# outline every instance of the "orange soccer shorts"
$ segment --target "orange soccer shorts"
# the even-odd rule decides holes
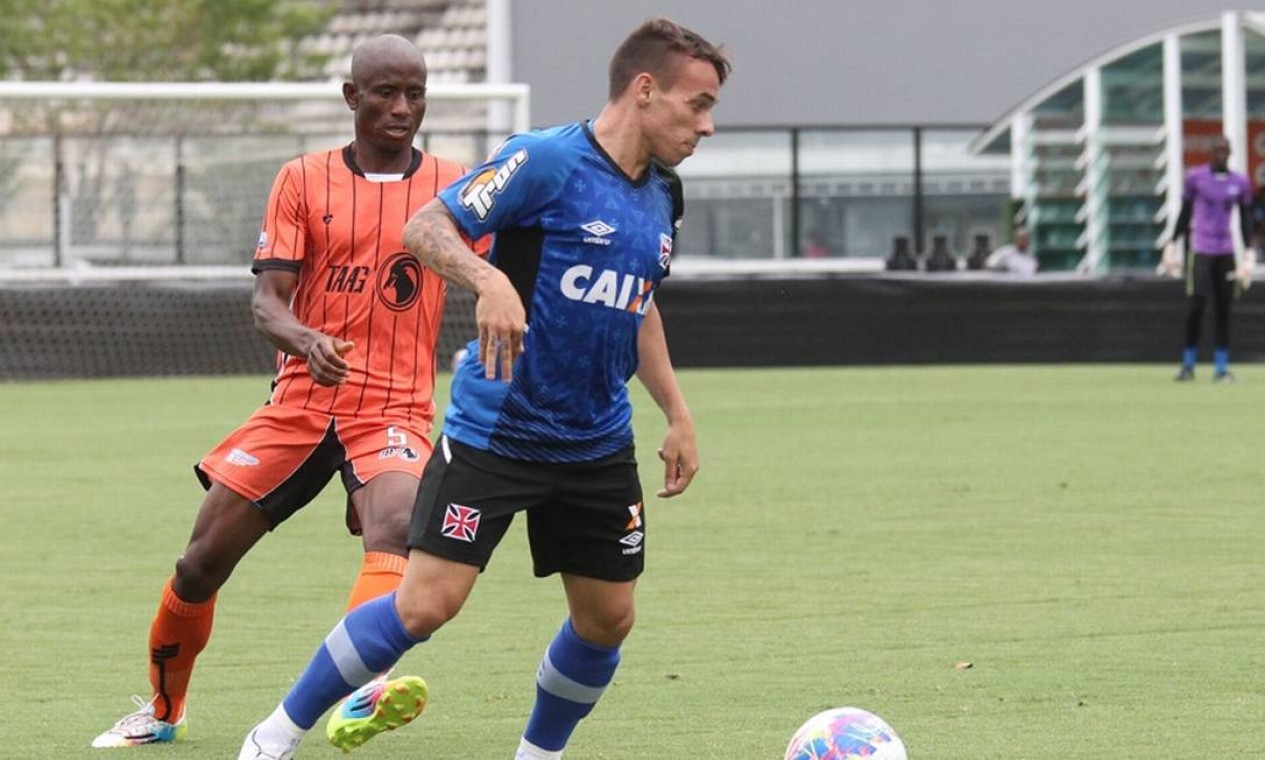
[[[429,422],[409,423],[397,419],[340,417],[268,404],[255,412],[246,422],[230,434],[194,467],[201,482],[208,489],[214,480],[254,503],[275,528],[315,498],[336,473],[341,473],[344,486],[349,495],[382,472],[406,472],[419,478],[433,447],[428,437]],[[348,527],[354,533],[360,532],[348,503]]]

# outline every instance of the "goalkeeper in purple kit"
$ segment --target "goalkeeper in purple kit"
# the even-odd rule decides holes
[[[1212,301],[1214,321],[1214,382],[1233,383],[1235,379],[1229,368],[1229,328],[1231,305],[1238,293],[1249,289],[1256,263],[1256,252],[1253,247],[1251,206],[1253,199],[1253,189],[1247,176],[1228,169],[1229,140],[1222,135],[1212,142],[1210,163],[1191,169],[1185,178],[1182,207],[1170,241],[1165,247],[1158,271],[1177,277],[1183,269],[1175,244],[1178,239],[1186,240],[1185,277],[1189,305],[1181,369],[1175,379],[1180,382],[1193,380],[1204,311],[1208,301]],[[1236,263],[1232,212],[1239,210],[1239,225],[1245,251]]]

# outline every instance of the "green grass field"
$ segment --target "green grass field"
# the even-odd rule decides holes
[[[851,704],[878,712],[900,731],[914,760],[1038,760],[1257,757],[1265,745],[1265,603],[1260,409],[1265,408],[1265,374],[1245,366],[1238,386],[1171,383],[1172,366],[1109,366],[688,371],[681,377],[699,423],[703,469],[690,492],[675,501],[649,500],[648,570],[639,587],[639,619],[615,682],[567,752],[572,760],[778,760],[796,725],[822,708]],[[87,744],[145,693],[146,631],[161,586],[186,539],[201,494],[189,466],[264,398],[267,379],[248,378],[0,384],[0,473],[3,531],[2,758],[101,758]],[[341,529],[342,492],[334,487],[252,553],[220,596],[216,632],[194,678],[188,742],[132,751],[145,758],[234,757],[248,728],[272,709],[341,611],[360,549]],[[531,579],[523,537],[513,530],[461,615],[432,641],[411,651],[398,670],[426,676],[432,701],[419,722],[356,751],[358,757],[446,759],[510,758],[532,698],[534,668],[564,613],[559,583]],[[637,388],[644,479],[653,489],[662,421]],[[300,758],[341,756],[314,734]]]

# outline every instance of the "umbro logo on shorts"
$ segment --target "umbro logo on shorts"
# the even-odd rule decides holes
[[[256,466],[260,464],[259,459],[238,448],[234,448],[225,456],[224,461],[231,465],[242,466]]]
[[[638,553],[642,550],[642,545],[644,538],[644,532],[637,530],[625,536],[618,541],[626,547],[620,551],[625,555],[630,555]]]
[[[644,532],[639,529],[643,527],[642,512],[644,508],[642,501],[636,504],[630,505],[626,508],[631,518],[624,529],[630,532],[618,541],[626,547],[620,551],[625,555],[637,554],[642,551],[642,544],[644,540]]]

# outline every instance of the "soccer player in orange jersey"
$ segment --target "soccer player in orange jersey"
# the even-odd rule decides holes
[[[253,313],[256,327],[278,350],[278,370],[270,400],[199,462],[195,470],[207,491],[187,545],[163,591],[149,634],[151,699],[134,698],[139,709],[93,740],[93,747],[120,747],[180,740],[186,732],[186,697],[195,659],[209,639],[217,593],[246,553],[266,534],[312,500],[338,472],[348,493],[347,528],[363,538],[364,560],[350,594],[348,609],[397,587],[405,567],[410,516],[422,469],[431,451],[435,350],[444,303],[445,281],[420,267],[401,241],[405,221],[465,171],[463,167],[417,150],[413,143],[426,109],[427,68],[421,51],[402,37],[385,35],[361,43],[352,53],[351,80],[343,85],[343,96],[354,117],[354,142],[342,148],[303,156],[283,166],[272,189],[254,257]]]

